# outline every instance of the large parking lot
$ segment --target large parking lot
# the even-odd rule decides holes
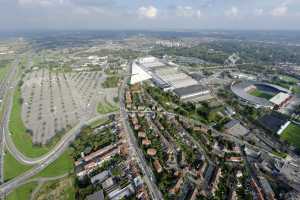
[[[117,96],[117,88],[112,88],[104,89],[101,85],[105,79],[105,75],[98,71],[90,72],[77,72],[67,73],[50,71],[46,69],[41,69],[27,74],[24,79],[24,83],[21,89],[23,101],[22,112],[22,117],[26,127],[31,130],[33,142],[39,144],[46,144],[54,136],[59,133],[63,133],[72,127],[81,120],[85,120],[97,115],[97,107],[98,103],[104,100],[114,105],[113,99]]]

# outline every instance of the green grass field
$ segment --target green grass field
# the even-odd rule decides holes
[[[287,153],[275,151],[272,151],[272,155],[273,153],[274,155],[282,158],[286,158],[287,154]]]
[[[119,82],[120,78],[119,76],[108,76],[104,82],[102,84],[103,87],[106,88],[113,88],[117,87]]]
[[[249,94],[253,96],[259,97],[267,99],[271,99],[274,95],[269,94],[262,91],[256,89],[256,90],[250,92]]]
[[[278,77],[280,78],[280,79],[287,82],[295,83],[299,82],[299,80],[291,76],[283,75],[282,75]]]
[[[9,128],[11,135],[12,139],[14,143],[18,149],[20,151],[25,155],[29,157],[37,157],[41,156],[49,151],[55,144],[52,144],[52,146],[43,147],[37,146],[35,146],[32,142],[31,136],[26,132],[26,128],[22,120],[21,115],[22,106],[20,102],[20,97],[21,93],[19,89],[17,89],[14,94],[13,105],[9,123]]]
[[[117,111],[120,108],[116,105],[113,105],[107,102],[102,102],[98,104],[97,108],[97,112],[101,114],[106,114],[108,113]]]
[[[7,181],[18,176],[19,175],[23,173],[31,168],[31,166],[25,165],[24,165],[20,163],[8,152],[6,152],[4,158],[4,180]]]
[[[0,81],[4,79],[5,78],[7,73],[9,70],[9,66],[7,65],[3,66],[0,66]]]
[[[9,200],[29,200],[32,192],[37,187],[37,183],[35,182],[32,182],[25,184],[11,192],[6,199]]]
[[[89,125],[89,126],[93,129],[99,126],[107,123],[111,121],[107,118],[102,118],[102,119],[95,121]]]
[[[70,155],[70,151],[66,150],[58,159],[48,166],[42,171],[33,177],[33,178],[44,177],[53,177],[63,175],[69,172],[73,172],[73,160]],[[37,183],[36,182],[32,182],[24,185],[18,188],[11,193],[9,195],[7,199],[10,200],[26,200],[30,199],[30,196],[32,192],[37,185]],[[10,175],[15,175],[18,173],[12,171],[16,171],[20,172],[21,170],[25,171],[29,169],[29,168],[24,169],[26,168],[24,166],[20,166],[20,164],[12,158],[11,154],[10,157],[5,156],[5,160],[9,158],[10,166],[14,166],[9,170]],[[67,187],[61,189],[64,191],[64,197],[67,197],[64,199],[68,199],[72,200],[76,198],[74,198],[75,193],[74,189],[73,184],[68,184]],[[53,188],[58,182],[56,181],[53,181],[45,183],[46,187],[48,185],[54,185]],[[70,179],[69,175],[67,178]]]
[[[300,149],[300,126],[295,124],[293,124],[291,123],[283,132],[280,137],[285,140],[289,142],[291,144]]]
[[[70,200],[75,200],[75,193],[76,193],[74,185],[74,177],[70,176],[63,178],[58,180],[46,182],[46,183],[42,185],[35,197],[37,199],[51,199]]]
[[[50,177],[59,176],[67,173],[72,171],[73,169],[73,160],[70,154],[70,150],[68,149],[56,160],[48,166],[42,171],[36,175],[34,176],[37,177]]]
[[[294,86],[292,90],[295,94],[300,94],[300,86]]]

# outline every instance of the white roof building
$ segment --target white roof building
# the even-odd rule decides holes
[[[281,92],[279,93],[270,99],[270,102],[274,103],[276,105],[280,105],[286,101],[290,96],[290,95],[286,93]]]
[[[133,84],[131,85],[138,83],[152,78],[152,76],[138,65],[134,62],[132,64],[132,73],[131,71],[132,76],[131,77],[130,84]]]

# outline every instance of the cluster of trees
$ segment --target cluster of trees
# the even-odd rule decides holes
[[[192,147],[185,144],[180,137],[178,133],[178,131],[181,129],[174,124],[169,122],[165,117],[161,117],[160,119],[159,117],[159,121],[165,129],[176,142],[176,143],[181,149],[183,153],[184,153],[188,163],[192,165],[196,162],[196,152],[195,153]]]
[[[250,187],[251,187],[250,184],[250,180],[248,172],[245,169],[243,172],[243,176],[239,178],[239,180],[242,185],[243,186],[239,188],[238,187],[236,191],[238,199],[243,200],[252,200],[253,198]]]
[[[171,48],[167,47],[155,49],[151,52],[151,55],[162,57],[164,55],[182,56],[187,57],[193,57],[201,59],[212,63],[223,64],[227,58],[228,58],[229,54],[219,51],[210,51],[209,47],[205,45],[198,45],[200,46],[196,46],[189,48]]]
[[[247,63],[251,62],[255,62],[267,64],[271,64],[281,62],[300,63],[300,56],[299,58],[300,51],[300,47],[295,47],[285,46],[277,44],[264,44],[256,42],[238,41],[214,41],[206,44],[208,48],[214,49],[216,51],[220,51],[224,52],[228,54],[236,53],[238,52],[240,57],[243,61]]]
[[[105,133],[103,134],[98,133],[96,134],[93,133],[93,129],[88,126],[83,128],[79,137],[72,143],[70,147],[72,150],[72,155],[75,161],[76,160],[81,157],[81,152],[89,153],[90,152],[95,151],[109,145],[117,141],[117,136],[114,134],[109,130],[105,130]]]
[[[120,80],[120,77],[118,76],[110,76],[108,77],[107,77],[105,81],[102,83],[102,86],[105,88],[113,88],[117,87]]]
[[[146,89],[148,93],[166,109],[169,111],[173,111],[181,115],[194,118],[203,122],[203,123],[212,122],[216,122],[222,120],[218,114],[216,113],[222,109],[222,106],[212,107],[210,107],[208,103],[204,102],[200,104],[196,108],[196,104],[189,102],[184,102],[180,101],[178,97],[169,92],[164,92],[160,89],[155,87],[147,87]],[[172,102],[173,106],[170,104]]]
[[[237,63],[253,63],[272,64],[282,62],[300,63],[300,47],[294,47],[286,46],[278,44],[266,44],[255,42],[226,40],[228,41],[216,41],[205,43],[189,48],[176,48],[160,47],[152,50],[151,54],[156,56],[171,55],[179,56],[192,57],[198,58],[212,63],[223,64],[230,55],[234,53],[238,53],[241,59]]]
[[[203,102],[200,107],[198,107],[196,111],[198,115],[202,116],[207,122],[216,122],[222,119],[222,118],[216,113],[222,109],[222,106],[215,107],[211,107],[207,104],[209,103]]]
[[[272,83],[278,85],[279,85],[283,87],[288,89],[292,86],[296,85],[297,82],[293,81],[290,81],[281,79],[277,76],[275,76],[274,78],[273,76]]]

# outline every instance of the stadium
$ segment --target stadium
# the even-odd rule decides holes
[[[233,82],[231,86],[231,90],[241,101],[245,103],[253,106],[257,108],[263,107],[266,108],[277,109],[281,107],[287,103],[291,98],[290,91],[280,86],[262,82],[250,81],[244,81],[240,82]]]

